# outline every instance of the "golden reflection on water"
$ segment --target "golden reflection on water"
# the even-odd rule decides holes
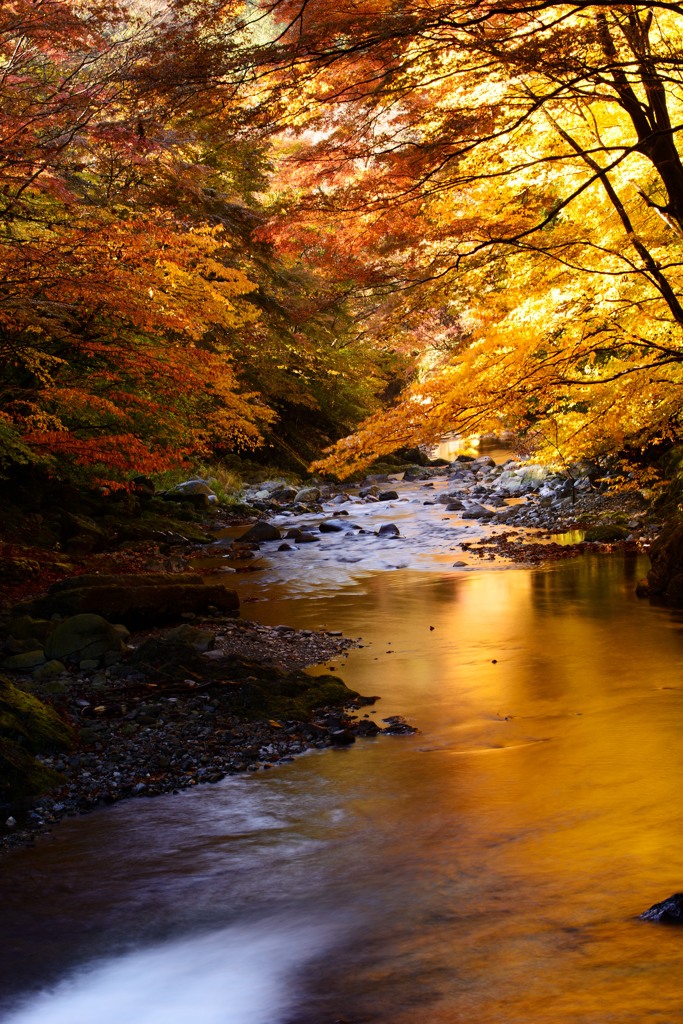
[[[363,957],[346,965],[355,975],[348,993],[352,1011],[395,1022],[599,1022],[679,1021],[679,979],[683,932],[639,923],[635,915],[683,886],[683,814],[680,797],[683,768],[683,640],[677,615],[636,600],[632,590],[645,567],[634,559],[592,557],[535,571],[522,570],[437,579],[408,573],[373,577],[320,607],[281,599],[253,608],[260,619],[310,625],[321,618],[363,638],[367,646],[351,653],[340,674],[359,691],[382,694],[376,717],[402,712],[421,729],[415,738],[358,744],[352,754],[319,759],[315,765],[345,802],[348,834],[367,851],[367,870],[396,881],[383,896],[389,925],[363,947]]]
[[[334,592],[317,586],[312,562],[309,595],[244,576],[239,581],[245,616],[307,628],[342,629],[365,645],[332,663],[351,686],[383,697],[368,713],[377,719],[404,713],[421,731],[413,737],[382,737],[299,759],[287,766],[151,801],[126,801],[111,809],[62,824],[53,839],[6,861],[0,882],[5,970],[32,984],[49,970],[129,944],[257,924],[295,946],[301,924],[321,925],[335,940],[302,965],[290,983],[306,994],[294,1017],[274,1014],[274,1024],[323,1024],[336,1020],[396,1024],[679,1024],[683,930],[644,924],[636,916],[654,902],[683,889],[683,670],[682,615],[636,600],[633,587],[647,567],[631,557],[611,556],[558,563],[547,569],[467,573],[377,572]],[[195,959],[176,965],[199,983],[204,1021],[226,1019],[223,990]],[[145,1006],[132,1009],[131,1024],[167,1024],[167,1012],[158,1009],[142,963],[139,980]],[[111,992],[104,980],[92,1018],[105,1020]],[[247,1008],[237,1024],[255,1024]],[[261,960],[263,973],[282,966]]]

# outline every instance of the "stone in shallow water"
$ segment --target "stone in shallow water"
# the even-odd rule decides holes
[[[683,893],[676,893],[665,900],[655,904],[639,916],[641,920],[680,925],[683,925]]]
[[[257,542],[279,540],[281,539],[281,534],[279,529],[270,523],[263,521],[258,521],[239,538],[242,541],[250,542],[253,541]]]
[[[391,538],[400,536],[399,528],[394,523],[389,523],[381,525],[378,531],[378,536]]]
[[[321,522],[319,526],[320,533],[342,532],[347,528],[347,524],[343,523],[336,519],[330,519]]]

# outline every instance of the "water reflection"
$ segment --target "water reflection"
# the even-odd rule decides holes
[[[407,714],[422,730],[415,737],[378,739],[303,759],[279,771],[157,800],[135,802],[64,826],[51,844],[10,859],[0,883],[5,967],[27,971],[28,952],[41,950],[31,982],[88,958],[88,950],[119,957],[57,994],[65,1013],[92,996],[92,1019],[105,1020],[96,1002],[121,1009],[114,995],[132,969],[138,1005],[118,1014],[133,1024],[168,1021],[165,980],[180,949],[215,1024],[252,1024],[260,1011],[257,997],[232,1017],[223,1012],[215,965],[244,972],[242,951],[268,933],[272,944],[253,962],[267,994],[275,983],[275,1002],[265,1003],[272,1024],[319,1024],[341,1018],[403,1024],[472,1021],[482,1024],[583,1024],[678,1020],[680,996],[677,982],[683,933],[641,924],[634,917],[652,902],[680,889],[683,698],[681,620],[634,598],[633,582],[645,569],[631,559],[591,557],[542,570],[443,576],[408,571],[371,575],[312,602],[277,584],[249,612],[265,622],[340,628],[364,639],[342,668],[344,679],[363,692],[382,693],[374,715]],[[44,1001],[15,1024],[54,1024]],[[32,918],[38,911],[54,922],[52,933]],[[243,582],[244,595],[259,596],[256,581]]]

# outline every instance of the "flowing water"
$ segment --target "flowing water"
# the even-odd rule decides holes
[[[320,549],[279,556],[259,574],[239,578],[247,616],[266,622],[335,629],[362,638],[363,646],[333,663],[351,687],[383,696],[372,715],[404,714],[421,730],[414,736],[358,741],[353,748],[310,754],[280,768],[153,800],[136,800],[60,825],[52,839],[5,859],[0,880],[2,1024],[330,1024],[339,1020],[400,1024],[581,1024],[680,1021],[683,931],[639,922],[635,915],[683,886],[683,742],[683,632],[679,615],[635,599],[634,584],[647,565],[629,556],[592,556],[539,569],[452,569],[454,541],[467,527],[424,506],[417,487],[388,514],[412,538],[391,545],[366,536],[330,535]]]

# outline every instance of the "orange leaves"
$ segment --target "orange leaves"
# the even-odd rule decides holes
[[[178,450],[173,451],[153,450],[133,434],[112,434],[106,437],[80,437],[69,431],[31,431],[23,439],[41,456],[48,457],[50,463],[58,467],[61,460],[70,461],[81,467],[94,467],[107,475],[104,479],[132,473],[158,473],[177,466],[186,453]]]
[[[135,471],[157,471],[216,444],[226,447],[257,444],[271,415],[252,390],[242,388],[227,355],[208,345],[205,338],[239,331],[257,321],[258,310],[244,298],[256,287],[240,267],[239,242],[227,227],[204,215],[204,187],[235,190],[229,134],[230,108],[225,95],[199,87],[199,75],[209,76],[231,49],[229,26],[233,13],[226,4],[194,5],[174,0],[150,7],[90,0],[14,0],[0,9],[0,316],[3,371],[0,380],[0,409],[15,458],[45,462],[56,470],[92,466],[114,478]],[[257,150],[241,139],[239,167]],[[182,91],[192,81],[193,102]]]

